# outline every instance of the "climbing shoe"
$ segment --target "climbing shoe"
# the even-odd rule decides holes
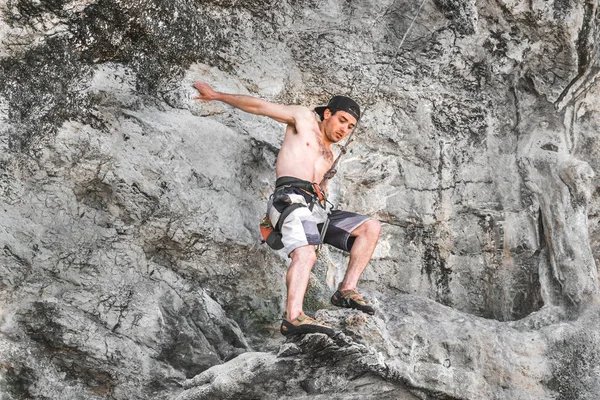
[[[375,311],[373,307],[367,303],[359,293],[355,290],[346,290],[342,291],[338,289],[331,298],[331,302],[334,306],[346,308],[351,308],[356,309],[371,315],[374,315]]]
[[[284,314],[280,330],[281,334],[285,336],[306,334],[309,333],[323,333],[329,336],[333,336],[335,332],[333,329],[323,324],[319,323],[315,320],[302,312],[297,318],[292,321],[287,320],[287,315]]]

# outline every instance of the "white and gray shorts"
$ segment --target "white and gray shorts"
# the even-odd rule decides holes
[[[267,211],[273,225],[276,225],[283,210],[292,204],[302,204],[287,216],[281,227],[282,239],[287,256],[297,248],[308,245],[318,245],[322,243],[320,233],[323,224],[327,218],[327,211],[316,202],[310,211],[310,206],[315,196],[300,188],[292,186],[279,187],[269,200]],[[323,242],[345,251],[350,251],[354,242],[354,237],[349,236],[352,231],[371,218],[367,216],[340,210],[331,210],[329,216],[329,224]]]

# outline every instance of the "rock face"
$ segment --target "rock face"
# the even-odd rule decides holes
[[[597,175],[600,165],[597,1],[567,0],[548,2],[436,0],[432,1],[233,1],[0,0],[0,399],[254,399],[258,398],[363,399],[596,399],[600,388],[600,317],[597,261],[600,256],[600,206]],[[192,82],[203,79],[222,91],[252,95],[285,104],[322,105],[334,94],[352,95],[367,111],[331,185],[332,199],[339,207],[377,217],[384,225],[375,256],[359,283],[378,309],[375,317],[330,308],[327,300],[344,273],[348,255],[325,247],[314,269],[304,308],[341,331],[334,339],[316,334],[284,341],[277,331],[284,304],[286,257],[259,244],[258,223],[274,184],[274,165],[285,127],[264,117],[249,115],[222,104],[193,101]]]

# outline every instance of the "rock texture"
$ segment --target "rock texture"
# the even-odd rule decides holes
[[[600,170],[600,107],[598,2],[586,0],[529,1],[403,0],[375,1],[240,1],[0,0],[0,399],[216,399],[220,398],[403,399],[595,399],[600,388],[600,317],[597,261],[600,256],[600,200],[597,175]],[[309,106],[323,105],[334,94],[351,95],[367,110],[332,183],[332,200],[342,208],[377,217],[385,225],[376,253],[360,284],[378,309],[375,317],[330,308],[327,300],[343,275],[348,255],[325,247],[314,269],[304,308],[341,330],[334,339],[315,334],[285,341],[277,332],[284,302],[286,257],[259,244],[258,223],[274,183],[274,166],[284,127],[269,119],[242,113],[223,104],[194,102],[193,81],[206,80],[218,90],[258,96],[272,101]]]

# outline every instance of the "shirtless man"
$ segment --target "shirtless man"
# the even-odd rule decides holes
[[[281,334],[287,335],[319,332],[334,335],[333,329],[303,314],[303,302],[311,271],[316,259],[315,245],[321,244],[320,228],[327,218],[328,214],[317,199],[318,186],[314,187],[312,182],[320,182],[335,160],[330,145],[343,139],[353,130],[360,117],[360,107],[352,100],[343,96],[337,96],[331,99],[328,105],[313,109],[322,121],[317,120],[315,113],[305,106],[275,104],[255,97],[217,92],[204,82],[197,82],[193,85],[198,91],[197,100],[220,101],[246,112],[269,117],[287,125],[284,139],[276,163],[276,190],[269,200],[268,213],[274,226],[284,209],[291,204],[301,204],[286,217],[281,229],[283,245],[291,261],[286,277],[287,291],[286,311],[281,326]],[[324,238],[325,242],[350,253],[350,260],[343,280],[330,300],[332,304],[339,307],[354,308],[372,315],[375,311],[356,290],[358,279],[372,257],[381,229],[379,221],[362,215],[336,210],[329,213],[329,224]]]

